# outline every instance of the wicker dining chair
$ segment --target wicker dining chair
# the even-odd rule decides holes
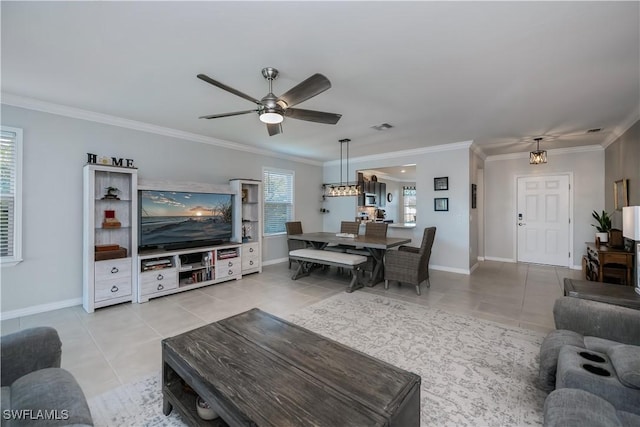
[[[354,234],[356,237],[359,233],[360,223],[355,221],[341,221],[340,233],[345,233]],[[336,252],[346,252],[350,248],[352,248],[352,246],[343,245],[339,244],[329,244],[323,249]]]
[[[397,251],[387,251],[385,258],[385,267],[384,271],[385,289],[388,289],[389,281],[396,281],[400,284],[407,283],[415,285],[416,289],[417,295],[421,295],[420,285],[423,281],[427,281],[427,287],[430,287],[429,274],[428,266],[436,231],[436,227],[429,227],[424,230],[421,246],[419,248],[407,246],[400,246]]]
[[[285,224],[287,235],[288,236],[292,235],[303,234],[302,225],[300,221],[294,221],[292,222],[286,222]],[[293,250],[307,248],[307,243],[301,240],[287,239],[288,248],[289,252]],[[292,261],[289,257],[289,269],[291,269]]]

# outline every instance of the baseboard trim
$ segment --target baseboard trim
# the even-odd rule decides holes
[[[0,313],[0,320],[5,320],[42,313],[46,312],[70,307],[82,304],[82,298],[75,298],[56,302],[38,305]]]
[[[276,259],[262,262],[262,265],[265,266],[273,265],[285,262],[288,262],[288,257],[286,257],[284,258]]]
[[[486,261],[494,261],[512,263],[516,263],[516,260],[507,258],[492,257],[486,256],[484,257]]]
[[[455,268],[445,266],[435,265],[430,264],[428,269],[435,270],[449,272],[467,275],[470,275],[471,273],[469,269],[465,269]]]
[[[479,266],[479,263],[478,262],[474,264],[470,269],[470,274],[474,272]]]

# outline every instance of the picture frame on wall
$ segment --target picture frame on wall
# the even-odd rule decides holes
[[[614,204],[615,210],[622,210],[622,206],[623,207],[629,206],[628,195],[628,190],[627,185],[628,179],[622,179],[614,182]]]
[[[475,184],[471,184],[471,207],[472,209],[476,209],[477,199],[477,185]]]
[[[434,189],[435,191],[439,191],[448,190],[448,177],[437,177],[435,178],[434,179]]]
[[[434,211],[449,211],[448,198],[434,198]]]

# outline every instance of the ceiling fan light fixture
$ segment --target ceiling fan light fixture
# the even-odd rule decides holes
[[[282,122],[284,118],[281,114],[274,112],[262,112],[259,117],[261,122],[268,124],[277,124]]]

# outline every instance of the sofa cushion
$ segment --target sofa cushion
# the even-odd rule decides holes
[[[48,368],[32,372],[16,380],[11,387],[11,410],[31,410],[32,417],[39,415],[37,411],[48,411],[48,414],[53,414],[55,419],[37,419],[38,426],[58,426],[74,424],[85,425],[93,425],[90,411],[83,392],[71,373],[61,368]]]
[[[620,381],[625,385],[633,388],[640,389],[640,346],[622,345],[618,345],[609,349],[607,353],[616,372]]]
[[[622,343],[592,336],[584,336],[584,346],[589,349],[598,352],[606,354],[610,348],[620,345]]]
[[[549,394],[544,404],[544,427],[582,427],[586,426],[595,427],[606,427],[625,426],[619,418],[616,410],[612,404],[597,396],[583,390],[566,388],[556,390]]]
[[[565,330],[554,330],[546,336],[541,346],[540,353],[539,387],[544,390],[549,391],[555,389],[556,379],[556,372],[559,352],[562,346],[569,345],[585,348],[583,336],[573,331]]]

